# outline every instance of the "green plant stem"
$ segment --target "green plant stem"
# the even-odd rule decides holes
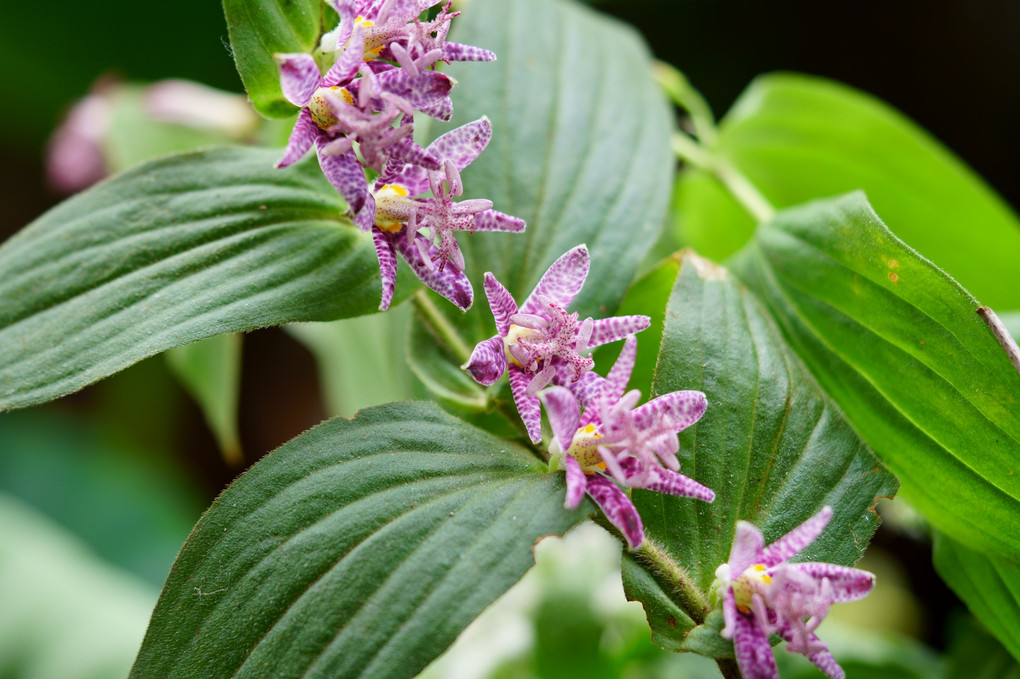
[[[461,336],[457,330],[434,304],[424,289],[418,289],[412,298],[414,307],[426,324],[430,327],[459,364],[465,363],[470,359],[471,349]]]
[[[715,120],[710,107],[699,91],[692,86],[683,73],[671,65],[664,62],[656,61],[653,65],[653,76],[659,86],[670,98],[677,105],[688,113],[695,134],[702,143],[708,146],[714,146],[717,136]]]
[[[735,167],[727,160],[714,153],[683,132],[675,132],[672,142],[673,151],[680,159],[713,174],[740,203],[751,216],[760,223],[770,220],[775,213],[775,209],[754,185]]]
[[[651,567],[652,574],[665,582],[683,610],[696,624],[703,624],[709,612],[710,607],[706,598],[689,575],[663,548],[656,544],[653,540],[646,536],[634,555],[643,560]]]
[[[731,659],[717,658],[716,661],[722,675],[726,679],[743,679],[742,675],[735,660]]]

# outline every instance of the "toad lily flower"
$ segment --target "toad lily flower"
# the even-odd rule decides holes
[[[581,414],[578,400],[569,389],[552,386],[541,394],[554,434],[554,441],[550,446],[551,468],[563,464],[566,472],[567,490],[565,505],[568,509],[577,507],[586,493],[595,501],[612,524],[622,532],[632,550],[643,542],[643,527],[638,512],[628,497],[604,472],[623,485],[712,502],[715,496],[712,490],[677,472],[679,465],[675,454],[679,447],[677,434],[701,418],[706,408],[705,395],[699,391],[678,391],[663,395],[636,408],[641,393],[636,390],[624,393],[632,371],[636,354],[636,339],[632,334],[627,340],[620,356],[588,408]]]
[[[870,593],[875,577],[867,571],[825,563],[787,563],[788,559],[800,552],[820,535],[832,516],[832,508],[826,506],[814,516],[766,548],[761,532],[751,523],[738,521],[729,561],[715,571],[722,584],[725,626],[721,633],[724,638],[733,639],[736,658],[744,679],[776,679],[778,674],[768,635],[775,633],[787,641],[787,650],[803,654],[831,679],[841,679],[846,675],[814,631],[824,618],[831,604],[856,600]]]
[[[490,272],[485,274],[485,292],[497,326],[497,335],[478,344],[463,368],[481,385],[490,386],[508,372],[515,403],[532,441],[536,443],[541,440],[540,402],[536,393],[548,384],[584,386],[588,381],[577,382],[593,367],[593,359],[587,353],[590,348],[618,340],[647,328],[651,322],[647,316],[628,316],[579,321],[577,313],[568,313],[566,309],[580,291],[589,271],[590,257],[586,246],[581,245],[564,254],[550,266],[520,309],[510,293]]]
[[[465,263],[453,231],[501,231],[518,233],[525,229],[525,221],[492,209],[492,201],[481,199],[453,202],[451,197],[463,194],[460,172],[483,151],[492,135],[490,120],[483,118],[450,131],[437,139],[425,150],[427,155],[438,160],[441,170],[431,172],[420,165],[408,163],[395,170],[388,170],[376,180],[373,198],[375,205],[375,226],[373,233],[382,276],[383,291],[380,309],[387,309],[393,296],[396,273],[396,254],[400,254],[424,283],[463,310],[472,306],[473,292],[463,271]],[[433,198],[413,197],[431,190]],[[419,233],[419,229],[427,229],[427,236]]]

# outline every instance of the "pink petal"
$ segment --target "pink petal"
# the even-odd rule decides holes
[[[764,544],[764,539],[759,529],[751,523],[744,521],[737,521],[734,538],[728,562],[731,579],[737,579],[749,566],[760,562],[760,557]]]
[[[801,551],[809,545],[821,534],[831,518],[833,512],[831,507],[825,506],[815,515],[764,549],[759,562],[768,567],[776,565],[790,558]]]
[[[637,426],[644,428],[654,426],[660,422],[666,423],[673,431],[678,433],[698,421],[704,413],[707,407],[707,401],[703,392],[690,390],[673,392],[658,397],[635,409],[633,413]]]
[[[506,337],[511,323],[510,317],[518,313],[518,307],[511,294],[491,273],[486,272],[484,276],[484,288],[489,305],[493,314],[498,333],[502,337]]]
[[[587,483],[586,475],[581,468],[579,462],[568,454],[565,459],[565,466],[567,490],[564,505],[566,509],[574,509],[579,505],[585,494]]]
[[[490,51],[474,46],[451,42],[443,42],[442,48],[443,52],[443,59],[450,62],[457,61],[496,61],[496,55]]]
[[[650,326],[650,318],[642,315],[614,317],[595,320],[593,330],[588,343],[588,347],[595,347],[618,340],[646,329]]]
[[[580,245],[570,250],[555,261],[543,275],[532,293],[519,310],[524,313],[539,313],[542,309],[542,304],[536,299],[540,296],[547,297],[557,304],[565,308],[569,306],[581,289],[587,276],[590,265],[590,258],[586,245]]]
[[[354,78],[363,62],[364,46],[364,29],[362,25],[355,25],[350,38],[350,43],[343,49],[339,59],[334,64],[322,79],[323,86],[330,87],[346,84]]]
[[[580,411],[578,401],[570,391],[563,387],[553,386],[544,391],[540,397],[543,404],[555,437],[564,451],[568,450],[579,427]]]
[[[391,240],[398,252],[405,260],[419,279],[431,289],[445,298],[462,310],[467,310],[473,304],[473,290],[467,277],[456,267],[448,262],[445,267],[429,266],[422,256],[417,246],[407,243],[404,230],[398,235]],[[425,248],[429,247],[427,239],[416,234],[416,242],[422,244]]]
[[[652,465],[642,465],[643,469],[645,480],[640,486],[628,481],[628,485],[680,497],[694,498],[708,502],[714,501],[715,494],[712,490],[688,477],[670,470]],[[640,461],[634,460],[640,465]]]
[[[541,421],[540,402],[538,398],[533,396],[528,397],[525,393],[532,376],[514,365],[510,365],[508,369],[510,386],[514,398],[515,404],[532,442],[538,444],[541,440]]]
[[[515,233],[519,233],[524,231],[526,227],[525,221],[516,217],[494,210],[490,209],[479,213],[475,216],[474,225],[474,230],[479,231],[491,231]]]
[[[316,141],[320,167],[331,185],[345,198],[352,213],[356,215],[362,210],[370,196],[364,173],[355,153],[351,150],[342,154],[330,154],[322,150],[330,141],[319,135]],[[374,208],[372,218],[374,222]]]
[[[443,161],[450,160],[459,172],[477,158],[487,145],[492,135],[491,123],[486,116],[480,119],[463,125],[439,137],[428,147],[428,151]]]
[[[827,604],[853,601],[862,598],[868,594],[874,586],[875,576],[871,573],[863,570],[826,563],[809,562],[789,564],[787,567],[806,573],[817,580],[828,579],[831,587],[831,595],[825,603]]]
[[[507,361],[502,337],[496,336],[477,344],[464,368],[476,382],[485,386],[490,386],[500,379],[507,370]]]
[[[301,159],[321,135],[321,131],[313,120],[309,110],[306,108],[301,110],[297,118],[293,129],[290,135],[284,155],[276,164],[276,168],[284,168]]]
[[[602,510],[608,520],[619,529],[626,539],[630,549],[636,549],[643,541],[643,527],[639,514],[630,499],[611,480],[598,474],[587,475],[587,492]]]
[[[397,261],[393,248],[379,229],[373,229],[372,236],[380,268],[382,292],[379,310],[383,311],[388,309],[393,297],[395,286]]]
[[[778,672],[773,654],[766,631],[761,628],[752,617],[737,612],[734,618],[734,630],[733,639],[735,656],[740,670],[744,679],[778,679]]]
[[[279,69],[281,89],[285,98],[291,103],[299,107],[303,107],[307,105],[316,89],[320,88],[322,77],[315,59],[309,54],[303,53],[279,53],[274,55]]]

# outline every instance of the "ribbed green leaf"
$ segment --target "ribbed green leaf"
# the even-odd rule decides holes
[[[965,546],[943,534],[936,531],[935,536],[934,562],[937,572],[970,609],[1013,656],[1015,660],[1020,661],[1020,563],[985,555]]]
[[[736,265],[741,278],[764,300],[791,343],[829,395],[839,404],[855,427],[902,482],[902,493],[934,526],[967,545],[1007,558],[1020,559],[1020,377],[987,327],[975,313],[979,305],[962,287],[891,233],[859,193],[782,212],[764,226]]]
[[[318,47],[322,33],[336,28],[338,16],[321,0],[223,0],[231,51],[243,83],[255,108],[265,116],[278,118],[292,115],[297,111],[282,95],[277,65],[273,58],[274,53],[310,53]]]
[[[861,189],[894,231],[920,253],[936,263],[989,306],[1004,309],[1020,309],[1020,287],[1014,282],[1020,255],[1020,221],[1003,200],[952,152],[899,112],[875,98],[841,84],[798,74],[773,74],[756,78],[722,121],[716,150],[751,180],[776,207],[782,208]],[[725,258],[752,236],[747,219],[732,207],[733,199],[702,180],[683,181],[681,233],[685,242],[712,258]]]
[[[563,475],[549,473],[531,454],[439,411],[434,405],[410,403],[368,409],[352,420],[335,419],[314,428],[267,456],[227,489],[208,510],[178,557],[156,609],[131,677],[274,678],[307,677],[394,679],[413,676],[448,646],[464,626],[523,575],[533,562],[532,547],[541,536],[561,533],[580,520],[591,506],[570,513],[563,509]]]
[[[45,214],[0,246],[0,409],[30,405],[68,394],[152,354],[213,335],[300,320],[329,320],[374,312],[379,300],[378,266],[371,240],[340,215],[345,205],[311,160],[288,170],[274,170],[275,152],[236,147],[165,157],[117,176],[65,202]],[[414,283],[398,280],[398,295],[411,294]]]
[[[653,394],[690,389],[705,391],[709,406],[699,423],[681,434],[681,449],[691,457],[680,470],[716,492],[716,502],[708,504],[636,489],[632,497],[641,514],[647,536],[684,569],[707,600],[716,568],[728,559],[736,521],[744,518],[760,526],[768,543],[775,540],[828,504],[835,512],[827,530],[798,558],[850,565],[859,559],[879,521],[872,508],[878,497],[894,495],[897,480],[885,470],[789,348],[758,302],[725,270],[689,253],[685,255],[666,308]],[[656,643],[670,650],[686,650],[719,657],[732,655],[732,646],[718,637],[722,615],[692,608],[674,592],[675,582],[657,570],[646,571],[629,555],[623,569],[628,597],[644,601]],[[639,341],[639,353],[649,350]]]

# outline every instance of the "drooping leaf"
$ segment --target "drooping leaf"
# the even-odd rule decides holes
[[[859,559],[879,521],[872,508],[878,497],[894,495],[897,485],[786,344],[760,304],[726,270],[689,253],[683,256],[681,268],[668,302],[652,394],[688,389],[704,391],[709,407],[699,423],[681,434],[681,449],[691,456],[680,470],[716,492],[712,505],[641,490],[632,493],[643,520],[646,536],[684,570],[707,601],[717,566],[727,561],[737,520],[748,520],[760,526],[768,543],[778,538],[828,504],[836,512],[824,534],[797,558],[851,565]],[[675,594],[675,582],[659,570],[645,568],[639,557],[628,555],[623,569],[628,598],[643,600],[656,643],[671,650],[687,650],[718,657],[732,656],[732,646],[717,635],[722,626],[721,613],[689,606]],[[649,349],[639,341],[639,354]]]
[[[977,313],[978,302],[945,273],[895,237],[859,193],[784,211],[758,230],[757,237],[738,259],[737,274],[763,299],[790,342],[829,395],[840,405],[853,425],[901,481],[903,495],[936,527],[965,544],[1010,559],[1020,559],[1020,376]]]
[[[303,434],[260,461],[218,498],[192,533],[168,578],[131,677],[276,677],[369,677],[385,679],[412,677],[452,642],[461,629],[520,577],[533,562],[532,546],[541,536],[561,533],[584,517],[591,504],[572,512],[563,509],[564,482],[526,451],[444,414],[432,404],[404,403],[363,410],[354,420],[333,419]]]
[[[528,226],[524,234],[478,233],[459,238],[477,294],[481,329],[471,340],[478,341],[495,333],[480,291],[483,273],[490,270],[522,302],[551,263],[570,248],[586,242],[592,257],[592,274],[574,306],[585,316],[617,307],[641,259],[654,243],[667,208],[674,162],[665,143],[672,128],[668,108],[651,75],[649,51],[631,28],[576,4],[559,0],[475,0],[454,23],[451,39],[495,51],[498,62],[453,64],[448,70],[457,80],[453,126],[488,115],[494,134],[487,148],[464,173],[465,195],[493,200],[495,209],[526,219]]]
[[[1013,562],[983,554],[956,541],[946,535],[935,531],[934,563],[937,571],[942,578],[967,605],[970,610],[1014,657],[1013,667],[1020,659],[1020,562]]]
[[[215,437],[225,460],[234,467],[240,467],[243,458],[237,420],[240,383],[242,338],[239,334],[233,333],[214,336],[201,341],[170,349],[166,354],[169,366],[180,382],[200,406],[207,422]]]
[[[856,190],[864,190],[875,209],[892,226],[897,235],[952,276],[983,302],[1000,310],[1020,308],[1020,287],[1015,280],[1020,253],[1020,220],[1000,197],[954,154],[908,118],[881,101],[845,85],[799,74],[772,74],[756,78],[721,123],[716,151],[737,167],[778,209]],[[724,258],[752,236],[746,217],[734,210],[732,199],[704,180],[684,181],[681,239],[711,258]]]
[[[236,148],[194,152],[156,160],[108,180],[54,208],[0,246],[0,388],[0,409],[31,405],[76,391],[149,355],[216,334],[302,320],[329,320],[375,312],[379,298],[378,267],[372,241],[343,218],[344,204],[311,160],[288,170],[275,170],[276,151]],[[405,274],[396,294],[409,295],[415,287]]]
[[[230,46],[236,65],[249,97],[256,109],[265,116],[277,118],[291,116],[297,111],[283,96],[277,64],[272,56],[276,53],[312,53],[318,46],[322,33],[334,29],[339,17],[321,0],[222,0],[230,42]]]

